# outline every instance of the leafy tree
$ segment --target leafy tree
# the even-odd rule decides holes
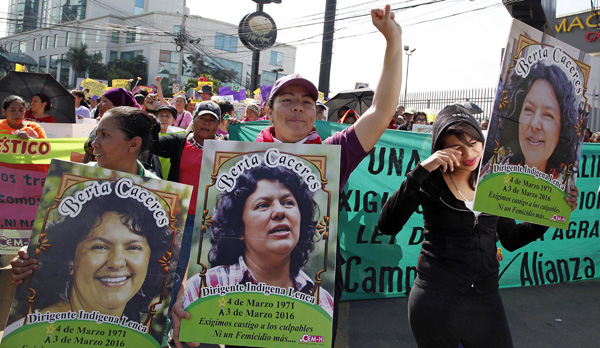
[[[90,78],[99,79],[108,79],[108,72],[105,64],[102,63],[102,54],[98,52],[91,55],[92,58],[88,70]]]
[[[137,77],[141,77],[139,84],[144,85],[147,83],[147,64],[146,59],[143,55],[138,55],[129,60],[115,59],[110,62],[106,65],[107,75],[106,79],[133,79],[135,84]]]
[[[93,62],[97,61],[101,61],[102,57],[101,55],[95,54],[90,55],[87,51],[88,46],[85,43],[81,43],[79,47],[70,47],[66,55],[66,60],[68,61],[75,73],[75,77],[87,77],[87,73],[90,66]]]

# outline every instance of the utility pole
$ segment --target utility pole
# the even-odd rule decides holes
[[[406,106],[407,98],[407,93],[408,79],[409,65],[410,57],[412,54],[416,49],[416,48],[409,51],[409,49],[410,49],[408,45],[405,45],[404,48],[405,51],[407,56],[407,63],[405,80],[405,84],[404,101],[403,103],[405,108],[408,106]]]
[[[324,22],[321,58],[321,62],[319,78],[319,86],[318,84],[319,91],[323,92],[325,97],[327,98],[329,93],[331,65],[333,45],[336,11],[336,4],[337,0],[326,0],[326,5]]]
[[[185,44],[181,44],[181,50],[179,51],[178,70],[177,76],[179,80],[180,86],[184,86],[181,80],[182,76],[183,64],[183,58],[185,46]],[[187,18],[186,7],[186,0],[183,0],[183,14],[182,21],[179,34],[180,34],[180,39],[183,41],[185,38],[185,23]],[[179,42],[178,45],[180,44]]]
[[[253,50],[252,57],[252,61],[251,84],[251,91],[255,91],[258,87],[258,74],[260,59],[260,50]],[[257,4],[256,11],[262,12],[263,10],[263,3],[257,1]]]

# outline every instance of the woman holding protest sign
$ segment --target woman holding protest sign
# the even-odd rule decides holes
[[[373,104],[360,118],[356,123],[333,135],[322,142],[315,129],[316,113],[316,101],[318,97],[318,90],[311,82],[297,74],[285,76],[275,82],[269,100],[269,117],[273,124],[261,132],[256,140],[258,142],[272,142],[341,145],[341,168],[340,187],[343,188],[353,170],[372,149],[389,124],[396,108],[401,82],[402,43],[401,38],[402,31],[388,5],[383,9],[375,9],[370,12],[373,24],[384,36],[387,44],[384,58],[383,69],[373,100]],[[174,339],[177,346],[182,347],[178,340],[180,318],[190,318],[183,306],[183,292],[180,291],[177,301],[173,308]],[[336,298],[341,295],[342,288],[340,271],[338,269],[336,283]],[[340,256],[336,265],[341,266],[342,261]],[[334,327],[336,322],[336,312],[334,309]]]
[[[92,143],[93,153],[99,159],[94,164],[102,168],[111,169],[158,179],[155,175],[145,169],[138,159],[140,153],[148,149],[151,145],[154,133],[159,133],[160,125],[155,117],[138,108],[128,107],[117,107],[106,112],[97,127],[97,135]],[[30,259],[25,249],[19,250],[19,256],[13,259],[11,263],[13,274],[13,285],[20,285],[24,279],[32,274],[34,270],[38,268],[38,260]]]
[[[28,139],[46,138],[45,130],[36,122],[29,121],[25,120],[25,102],[20,96],[12,95],[5,98],[2,104],[3,115],[7,118],[0,121],[0,135],[5,135],[9,134],[16,135],[20,138],[25,140]]]
[[[498,291],[499,263],[497,259],[496,234],[504,247],[511,251],[524,246],[542,236],[548,227],[527,223],[516,224],[514,220],[473,211],[476,180],[483,149],[484,138],[477,122],[465,108],[459,105],[451,105],[443,109],[438,115],[432,129],[432,155],[412,170],[397,192],[385,203],[380,216],[378,226],[382,234],[397,234],[420,204],[423,210],[424,228],[424,239],[417,266],[417,276],[409,296],[409,323],[419,347],[458,347],[460,343],[465,347],[513,347],[508,323]],[[574,211],[577,206],[578,189],[573,185],[565,199]]]
[[[251,283],[256,284],[263,283],[285,289],[292,288],[299,292],[315,296],[316,285],[302,270],[315,246],[317,204],[314,200],[312,192],[300,176],[290,169],[279,166],[272,168],[263,165],[250,169],[237,178],[235,187],[230,191],[219,194],[213,213],[213,223],[210,238],[212,246],[208,258],[212,268],[206,272],[206,282],[209,287]],[[187,280],[184,304],[186,307],[200,297],[202,278],[198,274]],[[319,292],[319,305],[331,316],[333,311],[333,299],[327,291],[320,287]]]

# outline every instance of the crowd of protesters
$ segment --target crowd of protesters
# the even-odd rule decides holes
[[[172,339],[178,347],[178,330],[181,320],[190,319],[183,306],[183,291],[186,286],[185,276],[190,250],[196,210],[196,201],[204,144],[206,140],[228,140],[228,126],[232,123],[268,120],[272,123],[258,135],[256,142],[272,142],[322,144],[335,144],[341,146],[340,190],[343,188],[351,173],[370,152],[385,130],[413,131],[421,125],[436,127],[435,119],[424,112],[397,104],[401,83],[402,51],[401,30],[388,6],[371,12],[373,24],[382,33],[387,43],[384,56],[383,71],[373,98],[373,105],[361,115],[349,107],[331,110],[319,98],[317,89],[311,82],[297,74],[288,75],[277,80],[273,86],[270,97],[262,103],[252,102],[246,104],[243,113],[237,112],[234,105],[227,101],[214,102],[217,98],[210,85],[201,86],[200,101],[189,99],[183,92],[167,100],[161,91],[162,77],[156,77],[157,93],[148,93],[142,90],[136,95],[123,88],[112,88],[93,101],[87,100],[84,91],[74,90],[72,94],[76,100],[75,122],[82,123],[95,119],[99,121],[107,114],[106,125],[117,112],[136,114],[139,118],[139,109],[150,120],[152,141],[145,138],[141,149],[148,148],[148,153],[134,152],[135,157],[125,157],[116,148],[114,153],[109,152],[110,141],[106,136],[99,139],[95,128],[86,144],[84,161],[96,161],[100,167],[119,169],[133,173],[145,173],[149,171],[161,178],[194,186],[189,213],[185,226],[171,303],[173,324]],[[48,112],[51,108],[50,98],[38,93],[29,102],[29,109],[25,100],[17,96],[5,98],[2,108],[6,120],[0,120],[0,134],[14,134],[24,139],[45,137],[43,122],[56,122]],[[15,284],[22,282],[36,267],[36,263],[24,250],[12,262]],[[327,120],[335,114],[338,122],[349,125],[323,141],[317,133],[314,122]],[[437,151],[445,151],[443,146],[435,149],[429,167],[424,164],[419,174],[425,176],[440,167],[460,161],[460,153],[453,151],[451,160],[437,161]],[[342,288],[341,256],[338,255],[333,327],[337,324],[337,308]],[[468,112],[460,109],[476,137],[478,147],[482,141],[481,131],[488,124],[484,119],[479,126]],[[160,163],[155,156],[169,158],[170,166],[168,172],[163,172]],[[452,193],[452,198],[461,206],[464,200]],[[599,139],[598,133],[590,133],[586,139]],[[261,282],[250,273],[252,281]],[[301,125],[291,119],[304,120]],[[497,286],[489,291],[497,293]],[[477,335],[486,336],[482,330]]]

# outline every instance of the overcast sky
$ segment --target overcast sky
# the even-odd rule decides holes
[[[448,0],[435,4],[406,8],[410,6],[422,4],[432,0],[383,1],[377,0],[338,0],[336,29],[332,65],[330,90],[334,93],[340,90],[353,88],[356,82],[368,83],[374,88],[380,75],[385,41],[371,24],[369,10],[390,3],[395,11],[397,20],[403,28],[403,44],[415,50],[409,60],[408,93],[421,91],[466,88],[491,87],[495,85],[498,78],[502,48],[506,45],[511,19],[501,0]],[[318,84],[321,46],[325,0],[282,0],[282,4],[267,4],[263,10],[273,17],[279,29],[277,41],[297,46],[296,71]],[[237,24],[245,14],[254,12],[257,4],[250,0],[227,0],[211,1],[186,0],[192,14]],[[557,0],[557,15],[589,9],[590,0]],[[5,33],[8,0],[0,0],[0,33]],[[406,74],[406,54],[402,71]]]

